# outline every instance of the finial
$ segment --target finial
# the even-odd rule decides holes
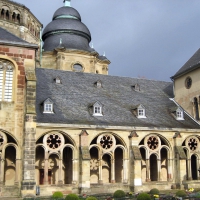
[[[62,38],[60,38],[60,46],[62,43]]]
[[[91,43],[91,48],[94,48],[93,43]]]
[[[65,3],[66,8],[67,7],[71,7],[71,0],[64,0],[63,3]]]
[[[106,54],[105,51],[103,55],[105,58]]]

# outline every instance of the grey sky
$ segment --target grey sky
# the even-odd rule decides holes
[[[106,52],[106,56],[111,62],[109,70],[110,75],[134,77],[144,77],[148,79],[163,80],[169,81],[171,76],[192,56],[199,47],[200,31],[200,10],[200,0],[116,0],[72,0],[71,5],[78,10],[82,18],[82,22],[86,24],[90,31],[92,36],[92,42],[96,51],[100,54]],[[30,9],[35,16],[43,23],[44,27],[52,20],[53,13],[60,7],[64,5],[62,0],[14,0],[23,4]]]

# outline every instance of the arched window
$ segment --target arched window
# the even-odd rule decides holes
[[[199,120],[199,109],[198,104],[198,100],[195,96],[194,101],[195,115],[195,119],[198,120]]]
[[[14,69],[13,65],[10,61],[4,60],[0,60],[0,101],[6,101],[10,102],[12,101],[13,79],[13,69]]]

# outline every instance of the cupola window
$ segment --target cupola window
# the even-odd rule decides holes
[[[52,100],[48,98],[48,99],[44,101],[44,108],[43,113],[53,113],[53,101]]]
[[[12,63],[8,61],[4,60],[0,60],[0,101],[5,101],[10,102],[12,101],[13,87],[13,73],[14,67]]]
[[[98,102],[96,102],[93,106],[93,116],[102,116],[102,105]]]
[[[83,70],[83,68],[81,64],[77,63],[73,65],[73,70],[76,72],[82,72]]]

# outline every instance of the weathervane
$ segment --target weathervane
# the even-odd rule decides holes
[[[71,5],[70,6],[71,0],[65,0],[62,2],[66,4],[64,5],[70,7]]]

